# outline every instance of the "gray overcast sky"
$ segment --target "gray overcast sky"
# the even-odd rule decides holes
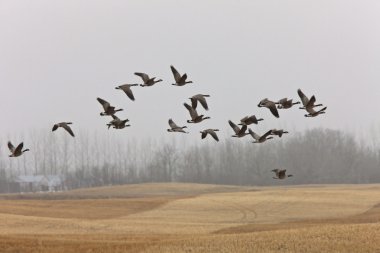
[[[129,117],[132,127],[116,134],[141,138],[145,135],[154,138],[178,138],[166,132],[168,118],[172,117],[177,124],[183,124],[190,116],[182,104],[190,96],[199,93],[210,94],[209,105],[210,109],[207,113],[212,119],[196,125],[190,125],[191,134],[185,138],[194,139],[199,138],[199,130],[205,128],[219,128],[230,135],[232,132],[227,123],[228,118],[235,121],[250,113],[265,118],[263,124],[253,127],[259,134],[270,128],[284,127],[298,130],[320,126],[351,131],[362,132],[379,125],[378,101],[380,94],[380,1],[323,0],[315,1],[290,1],[254,0],[183,1],[174,0],[154,1],[12,1],[1,0],[0,5],[0,106],[2,110],[0,129],[2,134],[27,132],[30,128],[50,130],[54,121],[74,121],[73,131],[81,129],[93,129],[100,133],[107,131],[105,124],[109,121],[109,117],[100,117],[101,106],[95,99],[99,96],[126,110],[118,114],[120,118]],[[266,97],[275,100],[285,97],[298,99],[296,88],[301,88],[308,95],[315,94],[318,101],[328,106],[327,113],[316,118],[304,118],[304,111],[294,109],[280,112],[280,119],[275,119],[266,108],[257,108],[257,102]],[[139,78],[132,74],[137,71],[145,72],[165,80],[151,88],[134,87],[135,102],[130,101],[122,92],[114,89],[117,84],[140,82]],[[170,69],[172,63],[181,73],[185,72],[194,83],[184,87],[171,86],[173,79]]]

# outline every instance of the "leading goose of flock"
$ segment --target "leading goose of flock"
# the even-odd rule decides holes
[[[285,179],[287,177],[291,177],[294,175],[286,175],[286,170],[275,169],[271,171],[274,172],[276,175],[277,176],[272,178],[274,179]]]
[[[115,110],[115,107],[110,105],[110,103],[105,100],[98,97],[97,100],[103,107],[104,110],[105,111],[100,113],[101,116],[106,116],[106,115],[110,116],[115,114],[115,113],[119,111],[123,111],[123,109],[119,109]]]
[[[9,140],[8,143],[8,147],[11,153],[12,154],[8,156],[11,157],[16,157],[21,156],[24,152],[29,151],[31,150],[28,149],[22,150],[23,148],[23,142],[22,142],[15,148],[11,142]]]
[[[157,83],[162,81],[162,79],[156,80],[155,81],[156,77],[150,78],[146,73],[136,72],[134,74],[142,78],[143,82],[144,83],[139,85],[143,87],[148,86],[152,86]]]
[[[187,79],[187,75],[186,73],[182,75],[180,75],[178,71],[174,68],[175,67],[171,65],[171,70],[173,74],[175,81],[175,83],[171,85],[179,86],[183,86],[189,83],[194,83],[191,81],[186,81]]]
[[[270,109],[271,113],[277,118],[279,118],[279,114],[277,109],[276,104],[275,102],[268,100],[270,99],[264,98],[266,99],[261,100],[259,104],[258,103],[258,107],[265,107],[269,109]]]
[[[259,119],[254,115],[250,116],[247,116],[241,119],[239,125],[243,125],[258,124],[258,121],[262,121],[264,119],[260,118]]]
[[[219,131],[219,129],[205,129],[207,130],[200,131],[201,135],[202,140],[203,139],[206,138],[206,137],[208,134],[212,136],[216,141],[219,141],[219,139],[216,133],[216,131]]]
[[[52,127],[52,131],[54,131],[58,129],[60,127],[61,127],[67,131],[72,137],[76,137],[75,136],[72,130],[69,125],[73,124],[71,123],[73,122],[62,122],[54,124],[53,129]]]
[[[228,122],[232,129],[234,130],[235,134],[236,135],[232,135],[232,137],[236,137],[240,138],[245,136],[249,134],[250,133],[246,132],[247,128],[247,125],[243,125],[241,128],[230,120]]]
[[[132,86],[138,86],[138,84],[125,84],[115,87],[115,89],[121,89],[133,102],[135,99],[133,93],[131,89]]]
[[[182,129],[187,128],[187,126],[183,126],[181,127],[176,124],[172,119],[169,119],[168,124],[169,122],[170,129],[167,129],[168,132],[176,132],[188,133],[190,132],[186,132],[185,130]]]
[[[249,128],[249,133],[253,138],[255,141],[252,143],[262,143],[270,139],[273,139],[273,137],[268,137],[270,134],[271,136],[272,130],[270,130],[263,135],[261,136],[257,134],[250,129]]]
[[[184,103],[184,105],[189,112],[192,119],[191,120],[187,120],[188,123],[197,123],[201,122],[206,119],[210,119],[210,117],[204,117],[204,115],[198,115],[197,111],[191,106],[186,103]]]
[[[210,97],[210,95],[196,94],[198,95],[195,95],[190,98],[188,99],[190,99],[192,103],[192,106],[195,110],[197,107],[197,106],[198,100],[202,106],[205,110],[208,110],[209,109],[206,101],[206,97]]]

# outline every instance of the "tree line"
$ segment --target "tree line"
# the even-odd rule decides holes
[[[34,131],[23,137],[27,139],[32,152],[18,158],[8,158],[3,155],[0,159],[0,191],[5,192],[10,189],[6,185],[14,180],[17,175],[63,175],[65,179],[65,184],[68,189],[109,185],[149,182],[188,182],[218,184],[247,185],[310,184],[351,183],[380,183],[380,149],[358,142],[353,135],[337,130],[318,128],[285,136],[262,144],[252,144],[249,136],[242,139],[228,138],[218,144],[212,140],[183,145],[177,141],[159,140],[146,139],[142,141],[132,140],[125,142],[111,136],[105,137],[100,137],[95,133],[82,132],[78,138],[70,139],[63,135],[45,135],[40,131]],[[276,168],[287,169],[287,173],[295,175],[280,182],[272,178],[274,174],[270,171]]]

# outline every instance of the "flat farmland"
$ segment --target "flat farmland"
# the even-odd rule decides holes
[[[0,195],[0,252],[199,252],[380,252],[380,185],[320,185],[298,186],[256,187],[243,187],[216,185],[169,183],[141,184],[83,189],[59,193],[14,194]]]

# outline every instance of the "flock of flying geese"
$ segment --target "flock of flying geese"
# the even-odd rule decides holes
[[[235,134],[231,136],[241,138],[249,134],[254,139],[253,143],[262,143],[270,139],[273,139],[273,135],[280,137],[288,132],[282,129],[272,129],[260,136],[247,126],[252,124],[256,124],[264,119],[258,118],[254,115],[250,115],[241,119],[238,125],[230,120],[228,122]],[[198,123],[211,118],[198,113],[197,108],[198,102],[207,112],[209,108],[206,99],[211,95],[198,94],[189,98],[191,101],[191,105],[185,103],[183,104],[188,111],[191,118],[187,123]],[[108,128],[112,127],[116,129],[122,129],[130,126],[127,119],[121,119],[114,114],[124,109],[117,109],[104,99],[98,97],[97,100],[103,107],[103,112],[100,113],[101,116],[111,116],[112,120],[106,124]],[[162,79],[156,79],[156,77],[151,77],[145,73],[135,72],[134,74],[142,79],[142,84],[124,84],[116,87],[115,89],[122,90],[133,102],[135,99],[131,87],[137,86],[146,87],[152,86],[157,83],[163,81]],[[292,108],[293,106],[301,102],[295,102],[291,99],[283,98],[276,102],[270,100],[267,97],[259,102],[258,107],[267,107],[275,117],[279,119],[279,110]],[[316,99],[314,95],[309,98],[298,88],[298,94],[301,100],[303,106],[298,109],[306,109],[305,117],[315,117],[321,114],[325,113],[326,107],[316,111],[315,107],[324,106],[321,104],[316,104]],[[187,73],[182,75],[172,66],[170,66],[175,80],[174,86],[183,86],[193,82],[187,80]],[[25,152],[30,149],[23,149],[23,141],[15,148],[9,140],[8,147],[11,153],[9,157],[20,157]],[[52,132],[60,128],[65,129],[73,138],[75,136],[70,126],[73,122],[61,122],[53,125]],[[170,128],[166,131],[171,132],[189,133],[184,130],[188,126],[179,126],[170,118],[168,121]],[[202,140],[209,135],[218,142],[219,140],[217,133],[218,129],[211,128],[200,131]],[[284,179],[293,175],[286,175],[286,170],[274,169],[273,171],[276,175],[275,179]]]

